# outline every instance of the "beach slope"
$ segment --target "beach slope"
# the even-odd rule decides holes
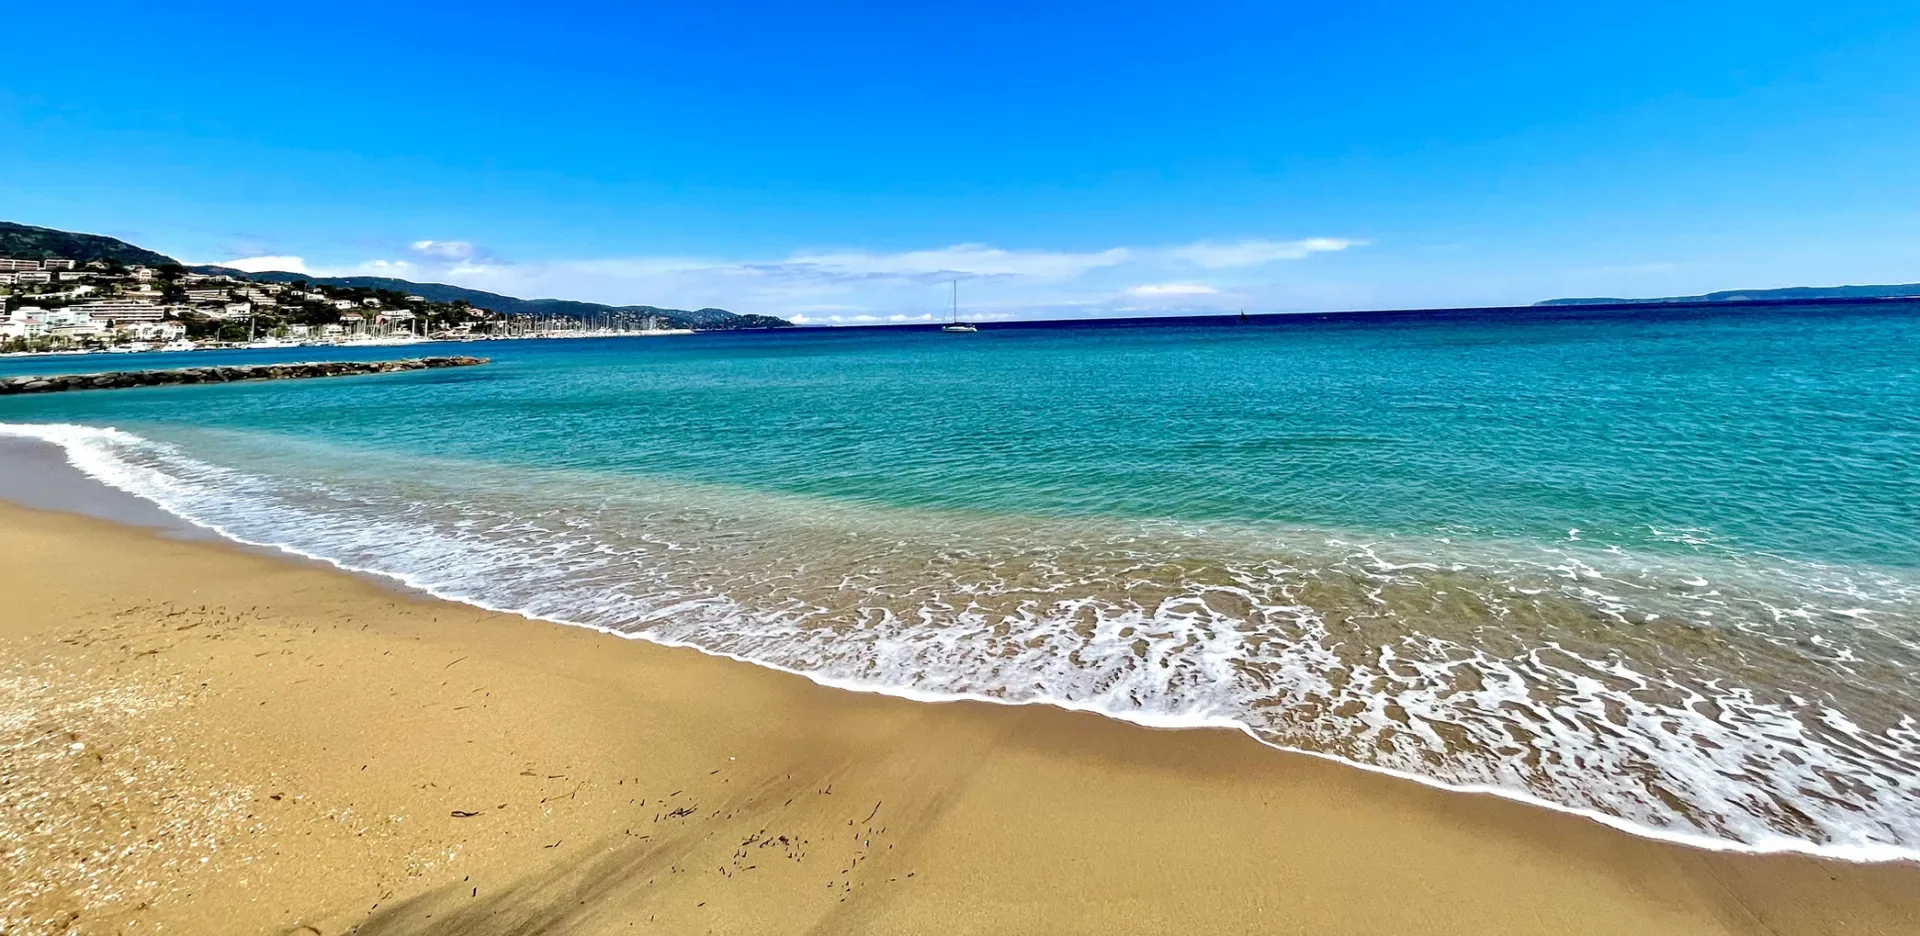
[[[826,689],[792,676],[701,655],[417,597],[314,564],[58,513],[0,505],[0,841],[0,929],[10,933],[1016,933],[1920,933],[1920,868],[1704,852],[1636,838],[1598,824],[1489,797],[1453,794],[1268,749],[1230,731],[1158,731],[1042,707],[917,703]]]

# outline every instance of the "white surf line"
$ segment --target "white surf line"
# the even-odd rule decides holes
[[[104,484],[150,502],[185,521],[240,545],[272,550],[303,559],[320,562],[350,573],[388,579],[430,596],[491,612],[515,615],[531,621],[575,627],[661,646],[688,649],[706,655],[800,677],[829,689],[891,697],[919,703],[973,702],[1012,707],[1036,705],[1101,716],[1154,729],[1173,730],[1206,728],[1234,730],[1270,749],[1314,758],[1448,792],[1495,797],[1588,820],[1637,837],[1713,852],[1757,855],[1796,854],[1855,863],[1920,862],[1920,849],[1881,843],[1819,843],[1783,836],[1772,836],[1753,844],[1693,833],[1655,828],[1596,810],[1555,802],[1523,790],[1489,784],[1458,784],[1399,769],[1352,761],[1329,753],[1274,743],[1260,737],[1247,723],[1227,716],[1180,716],[1107,709],[1095,704],[1045,697],[1013,699],[970,693],[935,692],[908,687],[864,683],[797,669],[687,642],[546,616],[528,610],[494,605],[477,597],[453,593],[420,580],[417,576],[351,564],[284,544],[247,539],[142,492],[119,484],[113,474],[81,456],[72,430],[114,433],[137,439],[144,438],[112,428],[65,424],[0,424],[0,433],[34,438],[60,445],[73,468]]]

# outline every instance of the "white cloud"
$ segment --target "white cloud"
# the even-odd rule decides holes
[[[1130,295],[1143,298],[1184,297],[1218,295],[1220,290],[1209,285],[1194,283],[1171,282],[1165,283],[1137,285],[1127,290]]]
[[[464,241],[450,241],[420,240],[412,243],[409,248],[416,253],[428,257],[449,260],[466,260],[475,257],[475,249],[472,243]]]
[[[1170,250],[1169,254],[1177,260],[1209,269],[1225,269],[1258,266],[1278,261],[1303,259],[1316,253],[1341,251],[1351,247],[1366,246],[1366,241],[1322,237],[1290,241],[1246,240],[1235,243],[1200,242]]]
[[[404,260],[372,260],[346,270],[330,271],[326,275],[346,276],[351,275],[371,275],[401,277],[416,269],[416,265]]]
[[[1183,245],[1119,246],[1083,251],[1010,249],[975,243],[889,252],[857,249],[807,249],[765,259],[660,255],[511,262],[465,240],[413,240],[401,258],[372,259],[344,266],[309,267],[299,258],[251,258],[252,269],[276,268],[316,275],[380,275],[425,282],[443,282],[525,298],[561,298],[685,308],[716,307],[824,324],[945,319],[949,312],[949,280],[959,280],[959,305],[966,318],[988,321],[1027,317],[1082,317],[1131,311],[1203,310],[1245,304],[1254,309],[1277,275],[1265,265],[1363,245],[1364,241],[1330,238],[1291,240],[1202,241]],[[1212,271],[1199,283],[1194,275],[1198,269]]]
[[[1129,257],[1128,248],[1113,248],[1096,252],[1013,251],[976,244],[960,244],[944,248],[883,254],[861,251],[798,253],[776,266],[794,269],[811,270],[843,275],[916,278],[1012,276],[1051,279],[1070,278],[1094,269],[1119,265]]]
[[[308,269],[303,258],[298,256],[257,256],[220,261],[217,265],[251,273],[278,271],[294,273],[309,274]]]

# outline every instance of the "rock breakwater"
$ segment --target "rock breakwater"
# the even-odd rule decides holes
[[[71,375],[32,375],[0,379],[0,395],[157,386],[368,375],[487,364],[489,359],[464,356],[447,356],[364,362],[322,362],[200,367],[160,370],[124,371]]]

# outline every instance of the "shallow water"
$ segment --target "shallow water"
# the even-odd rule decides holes
[[[1444,783],[1542,800],[1671,837],[1877,858],[1920,850],[1920,307],[1887,306],[1597,314],[1567,310],[1109,327],[1001,328],[969,336],[887,330],[487,344],[488,368],[367,378],[68,394],[0,400],[0,423],[63,444],[83,470],[232,535],[399,576],[439,594],[727,653],[843,683],[932,694],[1059,702],[1164,724],[1237,722],[1265,740]],[[125,357],[49,369],[154,366]]]

